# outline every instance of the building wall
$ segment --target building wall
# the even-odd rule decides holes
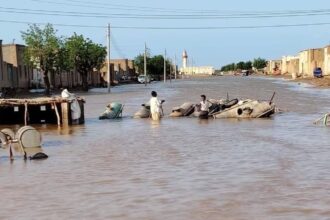
[[[35,87],[39,88],[44,86],[43,78],[42,74],[40,70],[30,68],[24,64],[24,51],[25,47],[24,45],[12,44],[2,45],[0,40],[0,87],[12,87],[26,89],[31,87]],[[77,72],[72,71],[70,72],[66,72],[59,74],[49,72],[48,74],[51,85],[56,88],[64,87],[71,88],[76,87],[80,87],[82,84],[81,75]],[[100,72],[92,72],[94,73],[89,73],[87,78],[89,86],[99,86],[101,82]],[[127,68],[133,66],[132,62],[127,61],[125,62],[118,62],[122,67]]]
[[[313,72],[316,67],[320,67],[320,68],[324,69],[324,48],[319,48],[321,49],[314,49],[310,50],[310,56],[311,64],[309,72],[309,76],[312,77],[313,77]]]
[[[281,72],[282,64],[282,60],[269,60],[266,67],[266,70],[265,70],[267,74],[280,74]]]
[[[82,78],[80,74],[80,73],[74,71],[71,71],[67,72],[63,72],[60,74],[55,73],[52,77],[54,82],[52,82],[53,86],[56,88],[74,88],[81,87],[82,85]],[[93,87],[100,86],[101,82],[100,77],[101,73],[99,72],[92,72],[94,73],[89,73],[87,77],[88,85]]]
[[[304,51],[299,52],[299,74],[303,76],[306,76],[308,72],[309,66],[310,66],[308,56],[308,50],[304,50]]]
[[[323,69],[323,74],[326,75],[330,75],[330,46],[326,46],[324,49],[324,62],[323,67],[322,71]]]
[[[111,70],[111,77],[112,83],[115,79],[117,81],[121,79],[122,76],[134,76],[137,74],[136,73],[133,60],[123,59],[112,59],[110,60]],[[108,81],[107,68],[108,61],[106,61],[100,71],[101,77],[101,79],[100,80],[104,83]]]
[[[0,40],[0,89],[5,88],[12,87],[12,84],[10,80],[9,79],[10,77],[8,73],[12,73],[11,72],[13,69],[13,65],[4,61],[3,58],[2,44],[2,40]]]
[[[203,66],[201,67],[191,67],[181,68],[180,70],[180,74],[189,75],[213,75],[215,73],[215,69],[213,67],[209,66]]]
[[[286,74],[290,72],[290,70],[289,72],[291,60],[297,59],[297,57],[293,56],[284,56],[282,57],[281,68],[281,72],[282,74]]]
[[[8,80],[12,81],[11,82],[11,87],[20,88],[26,89],[30,87],[30,82],[31,82],[33,75],[33,69],[24,64],[24,50],[25,46],[24,45],[12,44],[8,44],[6,45],[2,45],[3,59],[3,61],[7,63],[8,64],[12,64],[13,68],[13,70],[11,71],[7,71],[8,76]]]
[[[310,49],[302,51],[299,54],[299,73],[304,77],[313,77],[313,72],[316,67],[321,67],[323,70],[324,62],[324,48],[319,48],[317,49]]]
[[[295,57],[297,58],[290,59],[287,65],[287,73],[291,74],[295,74],[296,76],[300,76],[299,71],[299,58]]]
[[[2,48],[2,40],[0,40],[0,88],[2,88],[4,83],[4,78],[3,80],[4,76],[4,65],[3,61]]]

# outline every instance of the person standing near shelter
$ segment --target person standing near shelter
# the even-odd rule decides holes
[[[159,101],[157,97],[157,92],[153,91],[151,93],[150,106],[150,111],[152,119],[152,120],[159,121],[161,117],[162,108],[162,104],[164,101],[165,100]]]

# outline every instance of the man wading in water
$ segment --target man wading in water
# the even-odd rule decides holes
[[[206,96],[205,95],[201,95],[201,101],[200,103],[201,109],[200,109],[202,113],[202,115],[207,115],[209,111],[209,107],[210,107],[209,103],[206,99]]]
[[[152,98],[150,100],[150,110],[152,118],[152,120],[159,121],[161,117],[162,105],[162,104],[164,101],[165,100],[159,101],[157,97],[157,92],[153,91],[151,93]]]

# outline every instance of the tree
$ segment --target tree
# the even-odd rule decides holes
[[[245,68],[245,62],[241,61],[237,63],[236,66],[237,69],[244,70]]]
[[[135,57],[134,62],[134,64],[137,70],[140,74],[143,74],[144,72],[144,54],[139,54],[139,55]],[[148,63],[150,62],[149,60],[150,58],[148,53],[146,58],[147,60],[147,71],[148,69]]]
[[[247,70],[251,70],[252,68],[252,62],[251,61],[247,61],[246,63],[245,61],[245,68],[243,69]]]
[[[221,68],[221,71],[228,72],[229,71],[233,71],[237,69],[236,65],[237,64],[234,63],[226,65]]]
[[[262,69],[266,67],[267,66],[267,62],[266,60],[261,58],[256,58],[258,59],[254,59],[253,63],[253,67],[257,69]]]
[[[68,72],[71,70],[70,67],[70,63],[68,58],[69,56],[67,48],[65,46],[65,42],[64,40],[60,40],[59,48],[55,59],[55,68],[56,74],[60,75],[60,86],[62,86],[62,79],[61,74],[64,72]]]
[[[68,59],[69,65],[71,69],[75,69],[81,76],[82,80],[82,86],[83,90],[88,91],[88,83],[87,79],[88,73],[94,72],[94,69],[100,69],[103,65],[106,57],[107,51],[106,53],[106,48],[101,45],[93,43],[90,39],[86,38],[86,39],[81,35],[74,34],[74,35],[67,39],[65,43],[65,48],[68,54]]]
[[[151,75],[155,77],[156,78],[160,79],[160,75],[161,77],[164,73],[164,59],[163,55],[157,55],[150,57],[150,55],[151,54],[147,53],[147,75]],[[134,63],[138,70],[140,74],[144,73],[144,54],[141,54],[134,58]],[[166,74],[169,75],[170,73],[170,68],[172,64],[172,62],[171,61],[167,59],[166,62]]]
[[[49,72],[54,70],[56,57],[59,50],[59,39],[56,35],[56,31],[51,24],[47,24],[44,28],[34,24],[35,25],[30,25],[28,30],[24,32],[21,32],[23,40],[25,41],[26,47],[24,54],[25,62],[35,68],[39,68],[43,74],[44,81],[46,89],[46,94],[48,95],[50,91],[50,83],[48,75]]]

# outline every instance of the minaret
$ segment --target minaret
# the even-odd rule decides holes
[[[188,56],[186,50],[184,50],[182,56],[183,64],[183,68],[187,68]]]

